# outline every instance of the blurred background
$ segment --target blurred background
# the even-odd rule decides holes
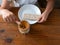
[[[45,1],[47,0],[38,0],[39,5],[43,8],[45,7],[47,2]],[[60,8],[60,0],[54,0],[55,2],[54,8]],[[2,2],[2,0],[0,0],[0,5]]]
[[[43,8],[46,7],[46,2],[47,4],[46,0],[38,0],[39,5]],[[53,0],[55,1],[54,8],[60,8],[60,0]]]

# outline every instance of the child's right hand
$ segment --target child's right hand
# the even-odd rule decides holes
[[[0,12],[2,16],[4,21],[9,22],[15,22],[17,19],[15,15],[10,11],[6,9],[0,9]]]

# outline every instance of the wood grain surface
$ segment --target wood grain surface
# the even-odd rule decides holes
[[[18,28],[16,23],[7,23],[3,21],[2,16],[0,16],[0,45],[60,45],[60,9],[54,9],[49,16],[47,21],[41,24],[35,23],[37,24],[31,25],[30,30],[30,32],[28,34],[24,35],[19,32]],[[17,15],[18,12],[18,9],[20,8],[11,8],[11,10],[17,17],[18,13]],[[45,9],[41,9],[42,11]]]

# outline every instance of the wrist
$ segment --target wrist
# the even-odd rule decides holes
[[[49,11],[49,9],[45,9],[45,11],[44,12],[48,14],[50,14],[50,13],[53,9],[52,7]]]
[[[45,11],[41,14],[44,16],[48,16],[49,14],[49,13]]]
[[[42,12],[47,15],[49,15],[51,11],[44,10],[46,11]]]

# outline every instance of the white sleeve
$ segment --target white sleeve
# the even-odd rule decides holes
[[[19,3],[18,3],[15,1],[13,2],[15,7],[19,7]]]
[[[20,4],[18,5],[23,5],[25,1],[26,0],[19,0],[15,1]]]
[[[29,3],[34,4],[38,1],[36,0],[29,0]]]
[[[17,4],[19,4],[21,6],[25,4],[34,4],[38,1],[36,0],[16,0],[15,6]]]
[[[2,4],[2,0],[0,0],[0,6]]]

